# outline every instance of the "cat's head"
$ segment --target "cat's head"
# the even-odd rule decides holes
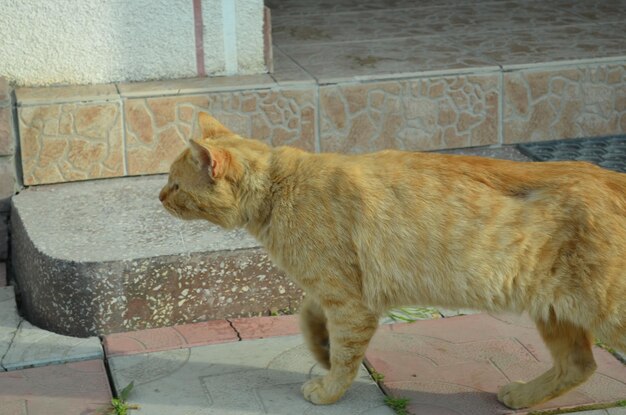
[[[226,228],[235,228],[243,225],[245,213],[242,206],[242,186],[246,174],[250,174],[250,153],[255,149],[268,147],[259,142],[242,138],[233,133],[208,114],[201,112],[197,118],[203,137],[198,140],[191,140],[189,147],[181,153],[171,166],[168,181],[161,191],[159,198],[165,208],[174,216],[184,219],[204,219]]]

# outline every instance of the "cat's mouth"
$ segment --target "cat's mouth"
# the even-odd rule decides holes
[[[183,219],[182,215],[176,210],[167,203],[165,202],[167,201],[163,201],[162,204],[166,211],[172,215],[173,216],[179,219]]]

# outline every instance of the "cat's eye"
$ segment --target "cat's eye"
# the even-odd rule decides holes
[[[179,185],[177,184],[173,184],[172,186],[172,190],[175,191],[179,189]]]

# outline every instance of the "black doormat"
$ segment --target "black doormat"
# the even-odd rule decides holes
[[[516,147],[525,155],[530,158],[537,161],[555,161],[578,160],[591,162],[605,168],[616,171],[626,173],[626,136],[613,136],[609,137],[588,139],[574,139],[539,142],[521,144]]]

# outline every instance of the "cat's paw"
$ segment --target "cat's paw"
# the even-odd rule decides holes
[[[517,382],[513,382],[501,387],[498,393],[498,400],[509,408],[514,409],[526,408],[534,404],[533,400],[528,395],[528,385],[523,382],[519,381]]]
[[[341,397],[342,393],[333,393],[328,390],[333,388],[328,388],[324,381],[325,377],[320,377],[309,380],[300,388],[305,399],[315,404],[321,405],[322,404],[330,404],[336,402]]]

